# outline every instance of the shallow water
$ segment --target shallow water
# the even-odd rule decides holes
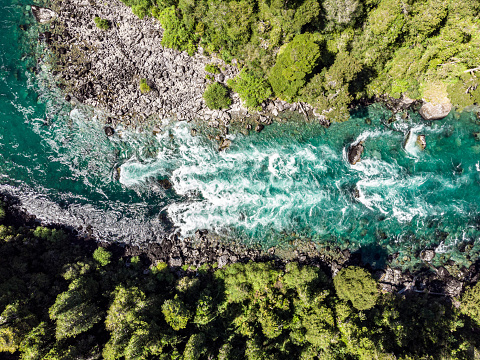
[[[136,133],[118,129],[116,136],[106,138],[99,120],[103,115],[86,107],[69,105],[55,89],[46,65],[40,64],[38,77],[27,69],[35,65],[32,54],[44,51],[36,42],[36,29],[20,30],[18,26],[34,19],[26,11],[26,4],[9,2],[0,16],[0,191],[16,195],[27,210],[47,222],[58,222],[88,231],[101,238],[135,243],[159,241],[165,232],[174,229],[187,236],[199,229],[206,229],[228,236],[234,236],[269,247],[299,238],[310,238],[322,242],[329,242],[353,249],[364,247],[364,259],[372,263],[399,250],[404,255],[431,245],[458,262],[465,261],[465,255],[457,251],[467,243],[477,246],[479,236],[480,144],[473,135],[480,127],[474,113],[451,114],[446,119],[428,124],[413,112],[404,120],[399,114],[392,123],[388,123],[391,113],[378,104],[356,111],[348,122],[325,129],[317,124],[303,124],[286,120],[268,127],[259,134],[230,136],[234,143],[227,151],[218,152],[218,145],[202,136],[191,137],[189,124],[164,121],[161,133],[155,136],[150,132]],[[346,161],[347,146],[364,140],[365,151],[360,162],[353,166]],[[422,152],[415,143],[417,134],[426,134],[427,148]],[[158,180],[171,181],[172,189],[165,190]],[[413,134],[406,142],[409,130]]]

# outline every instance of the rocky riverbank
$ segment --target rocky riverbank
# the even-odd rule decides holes
[[[227,64],[215,57],[204,56],[201,47],[193,56],[161,46],[163,31],[159,22],[152,18],[138,19],[127,6],[116,0],[107,3],[81,0],[68,0],[60,2],[55,1],[50,4],[51,11],[34,10],[37,21],[47,27],[40,37],[54,53],[56,61],[53,65],[53,73],[66,94],[67,100],[80,102],[104,110],[110,124],[136,127],[142,125],[146,119],[172,117],[178,120],[200,120],[210,127],[219,129],[226,134],[231,122],[240,122],[244,128],[260,131],[278,118],[279,114],[285,111],[296,111],[308,120],[316,120],[316,115],[312,107],[304,103],[291,104],[278,100],[266,102],[260,112],[252,112],[243,106],[237,94],[232,94],[232,104],[229,109],[220,111],[208,109],[202,96],[208,83],[216,81],[225,85],[227,80],[236,76],[239,70],[233,65]],[[107,31],[95,26],[94,17],[108,20],[110,27]],[[206,64],[214,64],[221,71],[217,74],[210,74],[205,71]],[[147,92],[141,92],[139,85],[141,79],[145,79],[151,90]],[[321,116],[317,119],[328,126],[329,122]]]
[[[288,263],[294,261],[304,265],[317,266],[331,276],[335,276],[342,268],[353,265],[363,267],[369,270],[377,280],[382,291],[402,295],[423,293],[435,296],[444,296],[455,303],[465,287],[478,282],[480,274],[480,259],[468,268],[458,268],[457,264],[450,263],[435,268],[431,263],[437,255],[434,249],[426,249],[417,256],[424,262],[413,271],[403,271],[396,267],[396,255],[389,256],[384,267],[374,268],[362,261],[362,249],[353,252],[333,246],[300,240],[293,243],[287,248],[281,247],[273,247],[265,251],[258,246],[229,241],[205,230],[197,230],[194,237],[180,238],[175,233],[164,237],[159,243],[151,243],[143,247],[116,242],[101,242],[91,236],[79,233],[74,229],[60,224],[52,227],[64,230],[69,236],[67,240],[93,251],[99,245],[107,248],[117,256],[122,257],[140,256],[146,264],[154,264],[164,262],[168,264],[172,272],[181,273],[195,273],[203,264],[219,268],[233,263],[254,261],[259,262],[272,261],[281,269]],[[33,229],[42,224],[33,216],[26,214],[17,199],[0,194],[0,203],[6,204],[6,216],[2,223],[8,226],[29,228]]]

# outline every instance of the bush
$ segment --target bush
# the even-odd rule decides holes
[[[466,290],[461,299],[461,312],[466,315],[472,318],[476,323],[480,325],[480,283],[477,283],[476,285]]]
[[[93,256],[94,260],[100,264],[101,266],[105,266],[109,264],[111,261],[112,254],[108,251],[103,248],[104,247],[99,247],[94,251]]]
[[[227,108],[231,105],[231,100],[228,94],[228,90],[224,86],[217,82],[208,85],[203,95],[205,101],[207,106],[211,109],[220,109]]]
[[[379,294],[376,282],[367,271],[362,268],[352,266],[342,269],[334,278],[334,285],[339,298],[351,302],[354,307],[359,310],[367,310],[375,306]]]
[[[206,64],[204,70],[205,68],[205,71],[212,74],[216,74],[220,73],[220,71],[217,65],[213,64]]]
[[[269,97],[272,93],[270,85],[262,78],[254,75],[253,73],[243,69],[236,78],[228,80],[228,85],[236,92],[240,95],[240,97],[247,107],[253,109],[258,109],[260,104]]]
[[[150,92],[151,90],[150,86],[147,83],[146,79],[141,79],[140,82],[140,91],[144,94]]]
[[[110,21],[106,19],[103,19],[99,17],[95,17],[94,20],[95,23],[98,28],[102,30],[109,30],[111,26],[110,25]]]

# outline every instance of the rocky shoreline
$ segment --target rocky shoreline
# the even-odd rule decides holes
[[[362,254],[360,250],[352,252],[347,249],[298,240],[289,248],[273,247],[265,251],[254,245],[249,246],[238,242],[227,241],[205,230],[198,230],[193,238],[180,238],[174,233],[167,236],[159,243],[152,243],[142,247],[123,243],[99,241],[91,236],[80,233],[74,228],[59,224],[44,226],[63,230],[69,235],[67,241],[92,251],[99,246],[105,247],[118,257],[127,257],[139,256],[145,264],[155,265],[159,262],[167,262],[171,271],[179,276],[197,273],[202,265],[217,269],[236,262],[246,263],[250,261],[261,262],[274,262],[277,268],[283,268],[290,262],[318,267],[331,277],[335,276],[342,268],[350,266],[360,266],[370,271],[379,284],[381,291],[402,295],[424,294],[444,297],[458,306],[458,298],[466,287],[476,283],[480,278],[480,259],[467,268],[463,268],[458,271],[447,270],[447,266],[433,267],[432,261],[436,255],[434,248],[423,250],[419,255],[423,263],[414,271],[403,271],[394,265],[395,256],[390,256],[384,267],[372,268],[369,264],[362,261]],[[7,215],[3,221],[4,225],[34,229],[42,224],[33,216],[26,213],[15,198],[0,194],[0,202],[6,203]]]
[[[52,10],[41,12],[39,7],[33,12],[38,22],[45,25],[45,31],[40,34],[40,40],[45,42],[54,54],[55,62],[52,67],[52,72],[69,101],[73,103],[77,101],[105,111],[105,122],[114,127],[119,124],[125,127],[141,127],[147,119],[173,118],[179,121],[199,120],[226,135],[232,122],[240,123],[247,130],[254,129],[258,131],[277,120],[280,113],[287,111],[297,112],[307,120],[316,120],[328,127],[329,121],[315,113],[313,108],[305,103],[289,103],[279,100],[264,102],[262,111],[250,111],[242,105],[238,94],[231,94],[232,104],[227,110],[211,110],[206,106],[203,96],[206,86],[214,80],[223,84],[238,74],[239,70],[233,65],[226,64],[223,60],[210,56],[204,56],[201,48],[191,57],[187,53],[165,48],[161,44],[163,31],[158,21],[151,18],[138,19],[127,6],[117,0],[106,3],[83,0],[70,0],[60,2],[54,1],[49,5]],[[93,19],[98,16],[109,21],[110,29],[102,30],[96,27]],[[207,64],[215,64],[221,73],[210,74],[204,70]],[[140,92],[139,83],[141,79],[145,79],[151,90],[144,93]]]

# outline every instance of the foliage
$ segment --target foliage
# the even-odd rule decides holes
[[[343,268],[334,278],[334,283],[336,291],[339,297],[340,298],[351,302],[354,307],[359,310],[367,310],[373,307],[376,303],[379,294],[376,282],[367,271],[362,268],[352,266],[347,268]]]
[[[196,50],[194,35],[188,31],[183,22],[177,17],[175,7],[171,6],[160,12],[154,9],[153,14],[160,22],[164,30],[162,41],[163,46],[175,49],[181,51],[187,51],[188,55],[193,55]]]
[[[109,20],[100,18],[101,17],[95,17],[94,20],[96,27],[102,30],[109,30],[111,26]]]
[[[213,64],[206,64],[205,67],[205,71],[212,74],[216,74],[220,73],[220,70],[217,65]]]
[[[188,322],[191,315],[189,311],[186,307],[182,300],[180,300],[177,295],[174,299],[170,299],[165,301],[162,306],[162,313],[164,314],[166,322],[175,330],[177,331],[185,328]]]
[[[93,259],[102,266],[106,266],[107,265],[111,262],[112,254],[104,248],[103,247],[99,247],[94,251],[93,255]]]
[[[480,283],[478,283],[466,290],[462,297],[461,302],[461,312],[467,315],[473,319],[476,323],[480,325]]]
[[[150,92],[151,90],[150,86],[148,84],[146,79],[142,78],[141,80],[140,78],[140,82],[139,86],[140,90],[143,94],[146,93]]]
[[[211,109],[220,109],[227,108],[231,105],[231,100],[228,94],[228,90],[224,86],[217,82],[208,85],[203,95],[206,105]]]
[[[295,100],[298,92],[304,85],[306,81],[306,77],[311,73],[317,64],[317,61],[321,55],[319,46],[314,35],[308,34],[297,35],[278,55],[276,63],[270,72],[269,79],[275,94],[285,100],[290,101]]]
[[[269,98],[272,93],[270,86],[262,77],[256,75],[252,72],[242,68],[242,71],[238,74],[236,78],[227,80],[227,83],[232,89],[240,95],[240,97],[247,107],[251,109],[259,109],[259,105],[264,101]]]

